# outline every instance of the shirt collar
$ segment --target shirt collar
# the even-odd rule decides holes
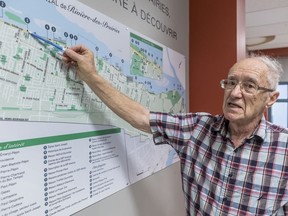
[[[251,137],[253,137],[253,135],[256,136],[261,139],[262,142],[264,140],[266,136],[266,132],[267,128],[268,127],[267,122],[264,116],[265,115],[263,115],[261,120],[258,126],[255,130]]]
[[[229,121],[223,117],[225,116],[223,115],[219,115],[215,116],[216,119],[215,120],[211,128],[212,128],[212,131],[218,132],[224,137],[226,137],[228,132],[228,126],[227,128]]]
[[[226,119],[225,119],[224,115],[218,115],[220,116],[215,116],[216,120],[213,124],[212,127],[212,131],[219,132],[223,137],[227,137],[228,133],[228,127],[229,121]],[[263,116],[259,124],[250,137],[251,140],[254,137],[259,139],[262,141],[265,139],[267,126],[267,121],[266,121],[264,116]]]

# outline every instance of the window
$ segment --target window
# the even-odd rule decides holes
[[[275,103],[269,110],[269,120],[275,124],[288,128],[288,82],[280,82],[277,89],[280,93],[280,95],[276,102]]]

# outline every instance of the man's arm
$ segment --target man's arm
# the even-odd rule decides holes
[[[66,65],[75,67],[77,70],[77,74],[80,79],[84,81],[101,100],[115,113],[120,117],[129,123],[134,127],[147,133],[151,133],[149,122],[149,110],[140,104],[134,101],[122,93],[117,90],[109,83],[102,77],[97,73],[95,65],[93,52],[83,46],[77,45],[65,50],[63,56],[63,60]]]

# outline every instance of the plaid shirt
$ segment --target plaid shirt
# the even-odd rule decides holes
[[[190,113],[186,114],[172,115],[156,112],[150,112],[150,124],[155,144],[170,144],[176,151],[180,157],[183,188],[185,194],[186,202],[187,215],[203,215],[207,216],[228,215],[277,215],[279,216],[288,215],[288,130],[271,124],[263,118],[251,137],[247,138],[243,144],[237,148],[234,147],[227,130],[228,121],[221,115],[215,116],[205,113]]]

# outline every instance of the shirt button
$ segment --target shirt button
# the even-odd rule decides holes
[[[223,198],[223,203],[227,202],[228,200],[228,198],[226,197]]]
[[[231,178],[233,175],[233,173],[230,173],[228,176]]]

